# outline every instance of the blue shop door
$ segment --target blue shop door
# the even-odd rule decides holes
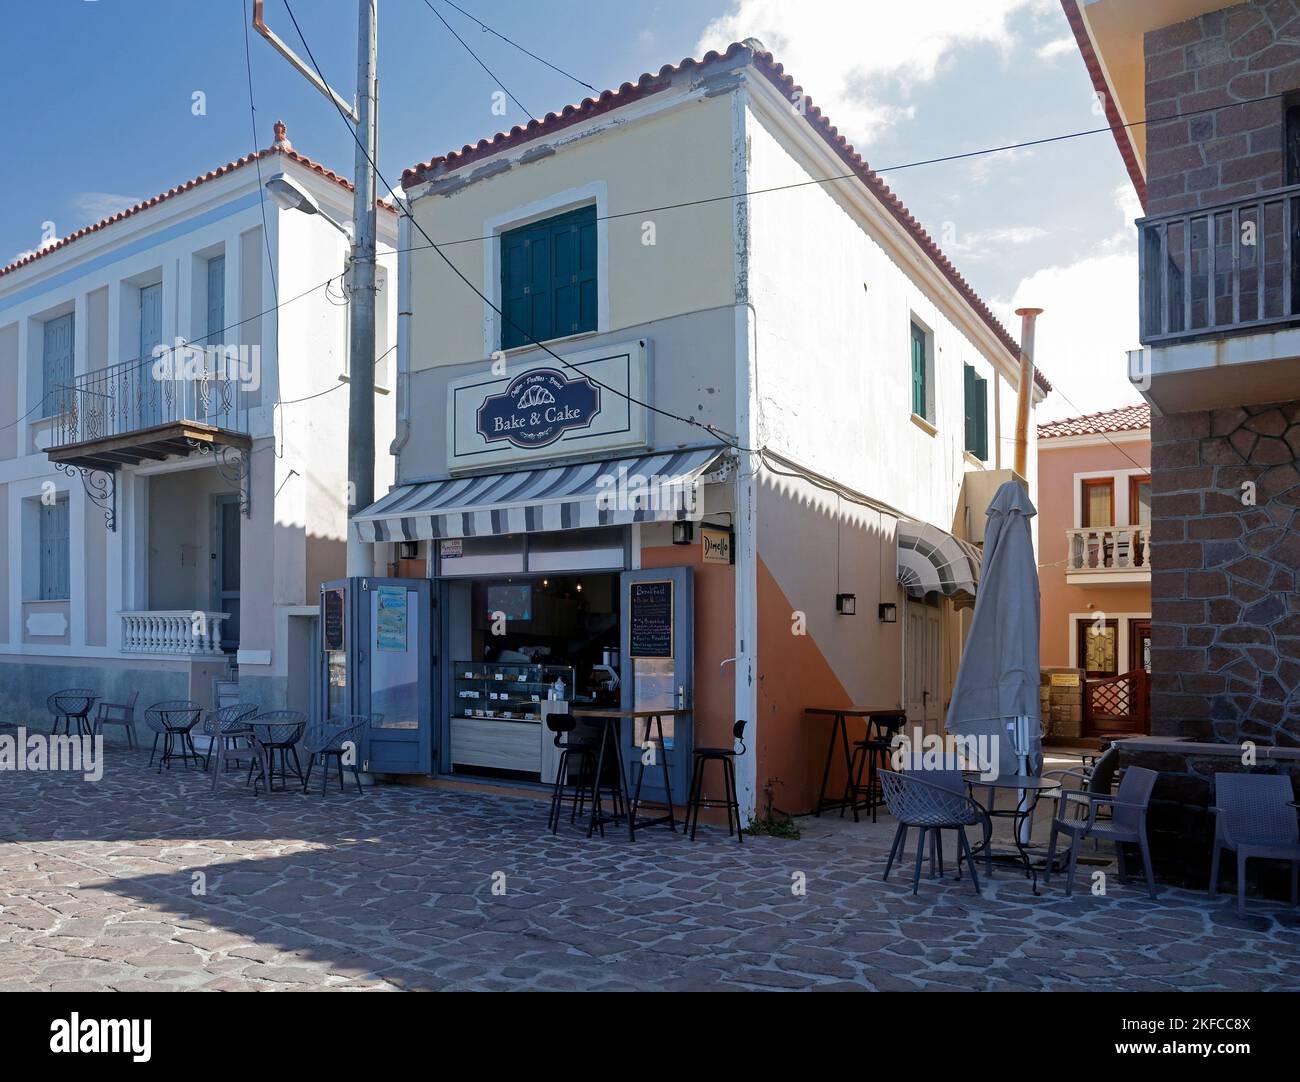
[[[622,707],[627,710],[691,708],[693,704],[693,580],[690,566],[624,571],[621,576],[621,674]],[[648,719],[625,719],[622,728],[623,751],[631,788],[635,787],[640,761],[647,756],[647,739],[654,743],[653,756],[666,758],[673,802],[679,809],[686,801],[693,743],[694,717],[690,714],[662,719],[665,748],[657,747],[657,733],[651,729],[647,737]],[[653,766],[646,766],[642,782],[641,800],[662,803],[666,798],[662,770],[656,757]]]
[[[322,585],[321,604],[322,666],[324,687],[321,699],[326,715],[362,714],[370,719],[362,740],[360,769],[374,773],[432,774],[434,758],[433,716],[438,658],[431,609],[430,583],[426,580],[375,578],[336,580]]]

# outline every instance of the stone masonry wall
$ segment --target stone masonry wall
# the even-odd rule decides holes
[[[1147,144],[1148,214],[1156,214],[1221,203],[1285,185],[1283,146],[1285,99],[1250,100],[1300,89],[1300,0],[1255,0],[1150,32],[1145,37]],[[1160,122],[1158,118],[1210,109],[1201,115]]]
[[[1152,733],[1231,743],[1247,740],[1284,747],[1300,747],[1300,596],[1297,592],[1297,572],[1300,568],[1300,401],[1153,417],[1152,576]]]

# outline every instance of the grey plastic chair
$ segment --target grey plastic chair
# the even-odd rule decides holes
[[[117,725],[123,727],[130,748],[135,748],[134,729],[135,725],[134,712],[139,696],[139,690],[131,692],[124,703],[99,702],[93,726],[95,732],[110,725]]]
[[[325,795],[329,774],[329,759],[335,760],[340,791],[345,791],[343,768],[345,758],[351,750],[352,760],[348,765],[354,778],[358,794],[362,793],[357,762],[359,758],[362,736],[370,721],[366,715],[343,715],[309,727],[303,740],[304,748],[308,756],[308,766],[303,785],[303,792],[307,792],[314,764],[319,758],[322,768],[321,796]]]
[[[204,770],[209,769],[215,756],[218,773],[234,759],[227,753],[236,748],[241,740],[247,744],[251,739],[251,733],[246,722],[257,715],[259,706],[249,703],[237,703],[208,711],[201,728],[204,735],[209,738],[209,746],[204,762]]]
[[[1215,807],[1211,809],[1216,818],[1215,836],[1209,886],[1209,896],[1216,894],[1221,852],[1225,848],[1236,853],[1238,913],[1244,917],[1246,864],[1249,859],[1283,860],[1291,863],[1291,903],[1296,905],[1300,883],[1300,827],[1297,823],[1297,811],[1290,803],[1296,799],[1290,779],[1282,775],[1220,773],[1215,775]]]
[[[985,811],[967,795],[965,781],[960,771],[924,771],[903,772],[886,770],[878,774],[887,808],[899,823],[882,880],[886,880],[896,859],[904,853],[909,828],[916,827],[920,832],[913,878],[913,894],[917,894],[927,834],[931,837],[931,876],[935,873],[936,858],[942,875],[941,832],[946,829],[955,831],[958,838],[958,878],[963,858],[968,862],[975,891],[981,893],[974,860],[965,831],[966,826],[982,826],[986,854],[991,833],[991,823]],[[985,867],[991,872],[991,859]]]
[[[1070,857],[1066,875],[1066,896],[1071,895],[1080,845],[1090,837],[1115,843],[1121,881],[1127,881],[1123,844],[1138,844],[1142,857],[1146,881],[1151,898],[1155,899],[1156,891],[1147,837],[1146,817],[1151,794],[1158,776],[1155,771],[1139,767],[1130,767],[1124,771],[1116,794],[1065,789],[1056,796],[1057,806],[1053,820],[1043,881],[1049,883],[1055,859],[1058,833],[1070,835]],[[1113,818],[1108,822],[1098,821],[1098,812],[1108,807]]]
[[[169,770],[171,761],[175,758],[180,757],[188,770],[190,756],[201,766],[202,760],[193,744],[191,731],[201,718],[204,709],[197,703],[187,700],[173,700],[155,703],[145,711],[145,722],[155,734],[150,760],[151,767],[158,748],[159,739],[163,739],[163,748],[158,767],[159,774],[165,765]],[[176,749],[179,745],[179,756]]]

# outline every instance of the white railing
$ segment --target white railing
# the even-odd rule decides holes
[[[122,622],[122,648],[124,652],[182,655],[221,655],[221,625],[229,617],[229,613],[198,610],[169,610],[161,611],[119,612]]]
[[[1067,529],[1067,571],[1108,573],[1150,570],[1150,528],[1145,526],[1117,526],[1111,527],[1077,528]]]

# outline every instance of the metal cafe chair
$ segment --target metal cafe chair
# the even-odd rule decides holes
[[[345,791],[343,769],[345,756],[351,750],[353,757],[349,765],[359,794],[363,792],[356,763],[359,757],[362,735],[371,720],[365,715],[345,715],[341,717],[332,717],[325,722],[310,726],[307,730],[303,741],[308,760],[306,776],[303,782],[303,791],[307,793],[314,764],[319,760],[322,768],[321,795],[325,795],[329,774],[329,759],[335,760],[340,791]]]
[[[203,710],[199,704],[189,700],[172,700],[155,703],[145,711],[145,722],[155,734],[149,765],[153,765],[154,756],[157,752],[159,738],[163,740],[162,754],[157,767],[160,774],[165,765],[169,770],[172,761],[179,756],[188,768],[191,755],[197,765],[202,766],[202,760],[193,744],[191,731],[200,720]]]
[[[695,840],[700,807],[723,807],[727,809],[727,824],[730,837],[734,828],[738,844],[743,844],[743,830],[738,803],[734,759],[739,754],[744,754],[746,747],[743,740],[743,733],[747,723],[743,720],[737,720],[733,726],[733,745],[729,747],[697,747],[693,749],[692,775],[683,829],[684,837],[688,823],[690,827],[689,838]],[[722,763],[725,797],[721,799],[704,799],[701,795],[705,763],[715,761]]]
[[[971,848],[965,830],[967,826],[982,826],[986,857],[986,869],[991,873],[991,860],[987,858],[991,826],[988,815],[966,792],[966,784],[960,771],[925,771],[926,778],[920,777],[921,771],[886,771],[879,772],[886,805],[898,824],[882,881],[887,880],[895,859],[903,856],[906,847],[908,830],[915,826],[920,832],[913,881],[913,894],[917,894],[927,835],[931,830],[931,875],[934,875],[936,858],[939,857],[939,873],[942,874],[941,849],[942,830],[954,830],[958,838],[958,877],[963,858],[969,866],[974,887],[978,895],[980,887]]]
[[[852,807],[855,823],[858,819],[859,808],[864,806],[861,798],[865,797],[865,807],[870,809],[873,823],[877,822],[877,809],[884,803],[882,785],[878,777],[885,767],[894,736],[907,724],[906,712],[900,711],[896,714],[872,716],[867,719],[867,731],[865,739],[853,742],[844,798],[841,807],[841,819],[847,807]],[[868,775],[864,786],[862,775],[865,769]]]
[[[96,733],[110,725],[117,725],[123,728],[130,748],[134,749],[136,745],[134,734],[135,721],[134,716],[135,707],[139,697],[139,690],[131,692],[124,703],[99,702],[91,733]]]
[[[88,715],[97,698],[97,694],[93,689],[79,688],[71,688],[58,691],[48,696],[47,707],[54,718],[53,733],[58,733],[61,722],[66,735],[72,735],[72,724],[76,723],[78,736],[89,732],[93,736],[93,728],[88,719]]]
[[[235,748],[241,740],[246,744],[250,741],[252,733],[246,723],[258,713],[258,705],[249,703],[237,703],[208,711],[202,725],[202,732],[210,741],[204,761],[204,769],[208,770],[216,757],[218,772],[224,766],[228,767],[232,761],[227,752]]]
[[[575,823],[585,805],[590,779],[594,778],[598,746],[595,740],[575,738],[576,719],[571,713],[552,713],[545,718],[548,729],[552,732],[554,746],[560,750],[555,779],[552,790],[548,822],[553,834],[557,833],[563,803],[568,800],[572,806],[570,823]]]
[[[265,777],[268,792],[274,792],[274,778],[279,777],[284,789],[291,775],[302,785],[304,778],[295,747],[306,729],[307,717],[303,712],[291,710],[275,710],[262,713],[247,722],[254,742],[260,751],[259,764],[250,764],[248,781],[252,782],[256,796],[258,783]],[[253,774],[253,765],[259,765],[258,775]],[[289,755],[293,757],[293,767],[289,766]],[[279,770],[276,769],[277,752],[279,759]]]

